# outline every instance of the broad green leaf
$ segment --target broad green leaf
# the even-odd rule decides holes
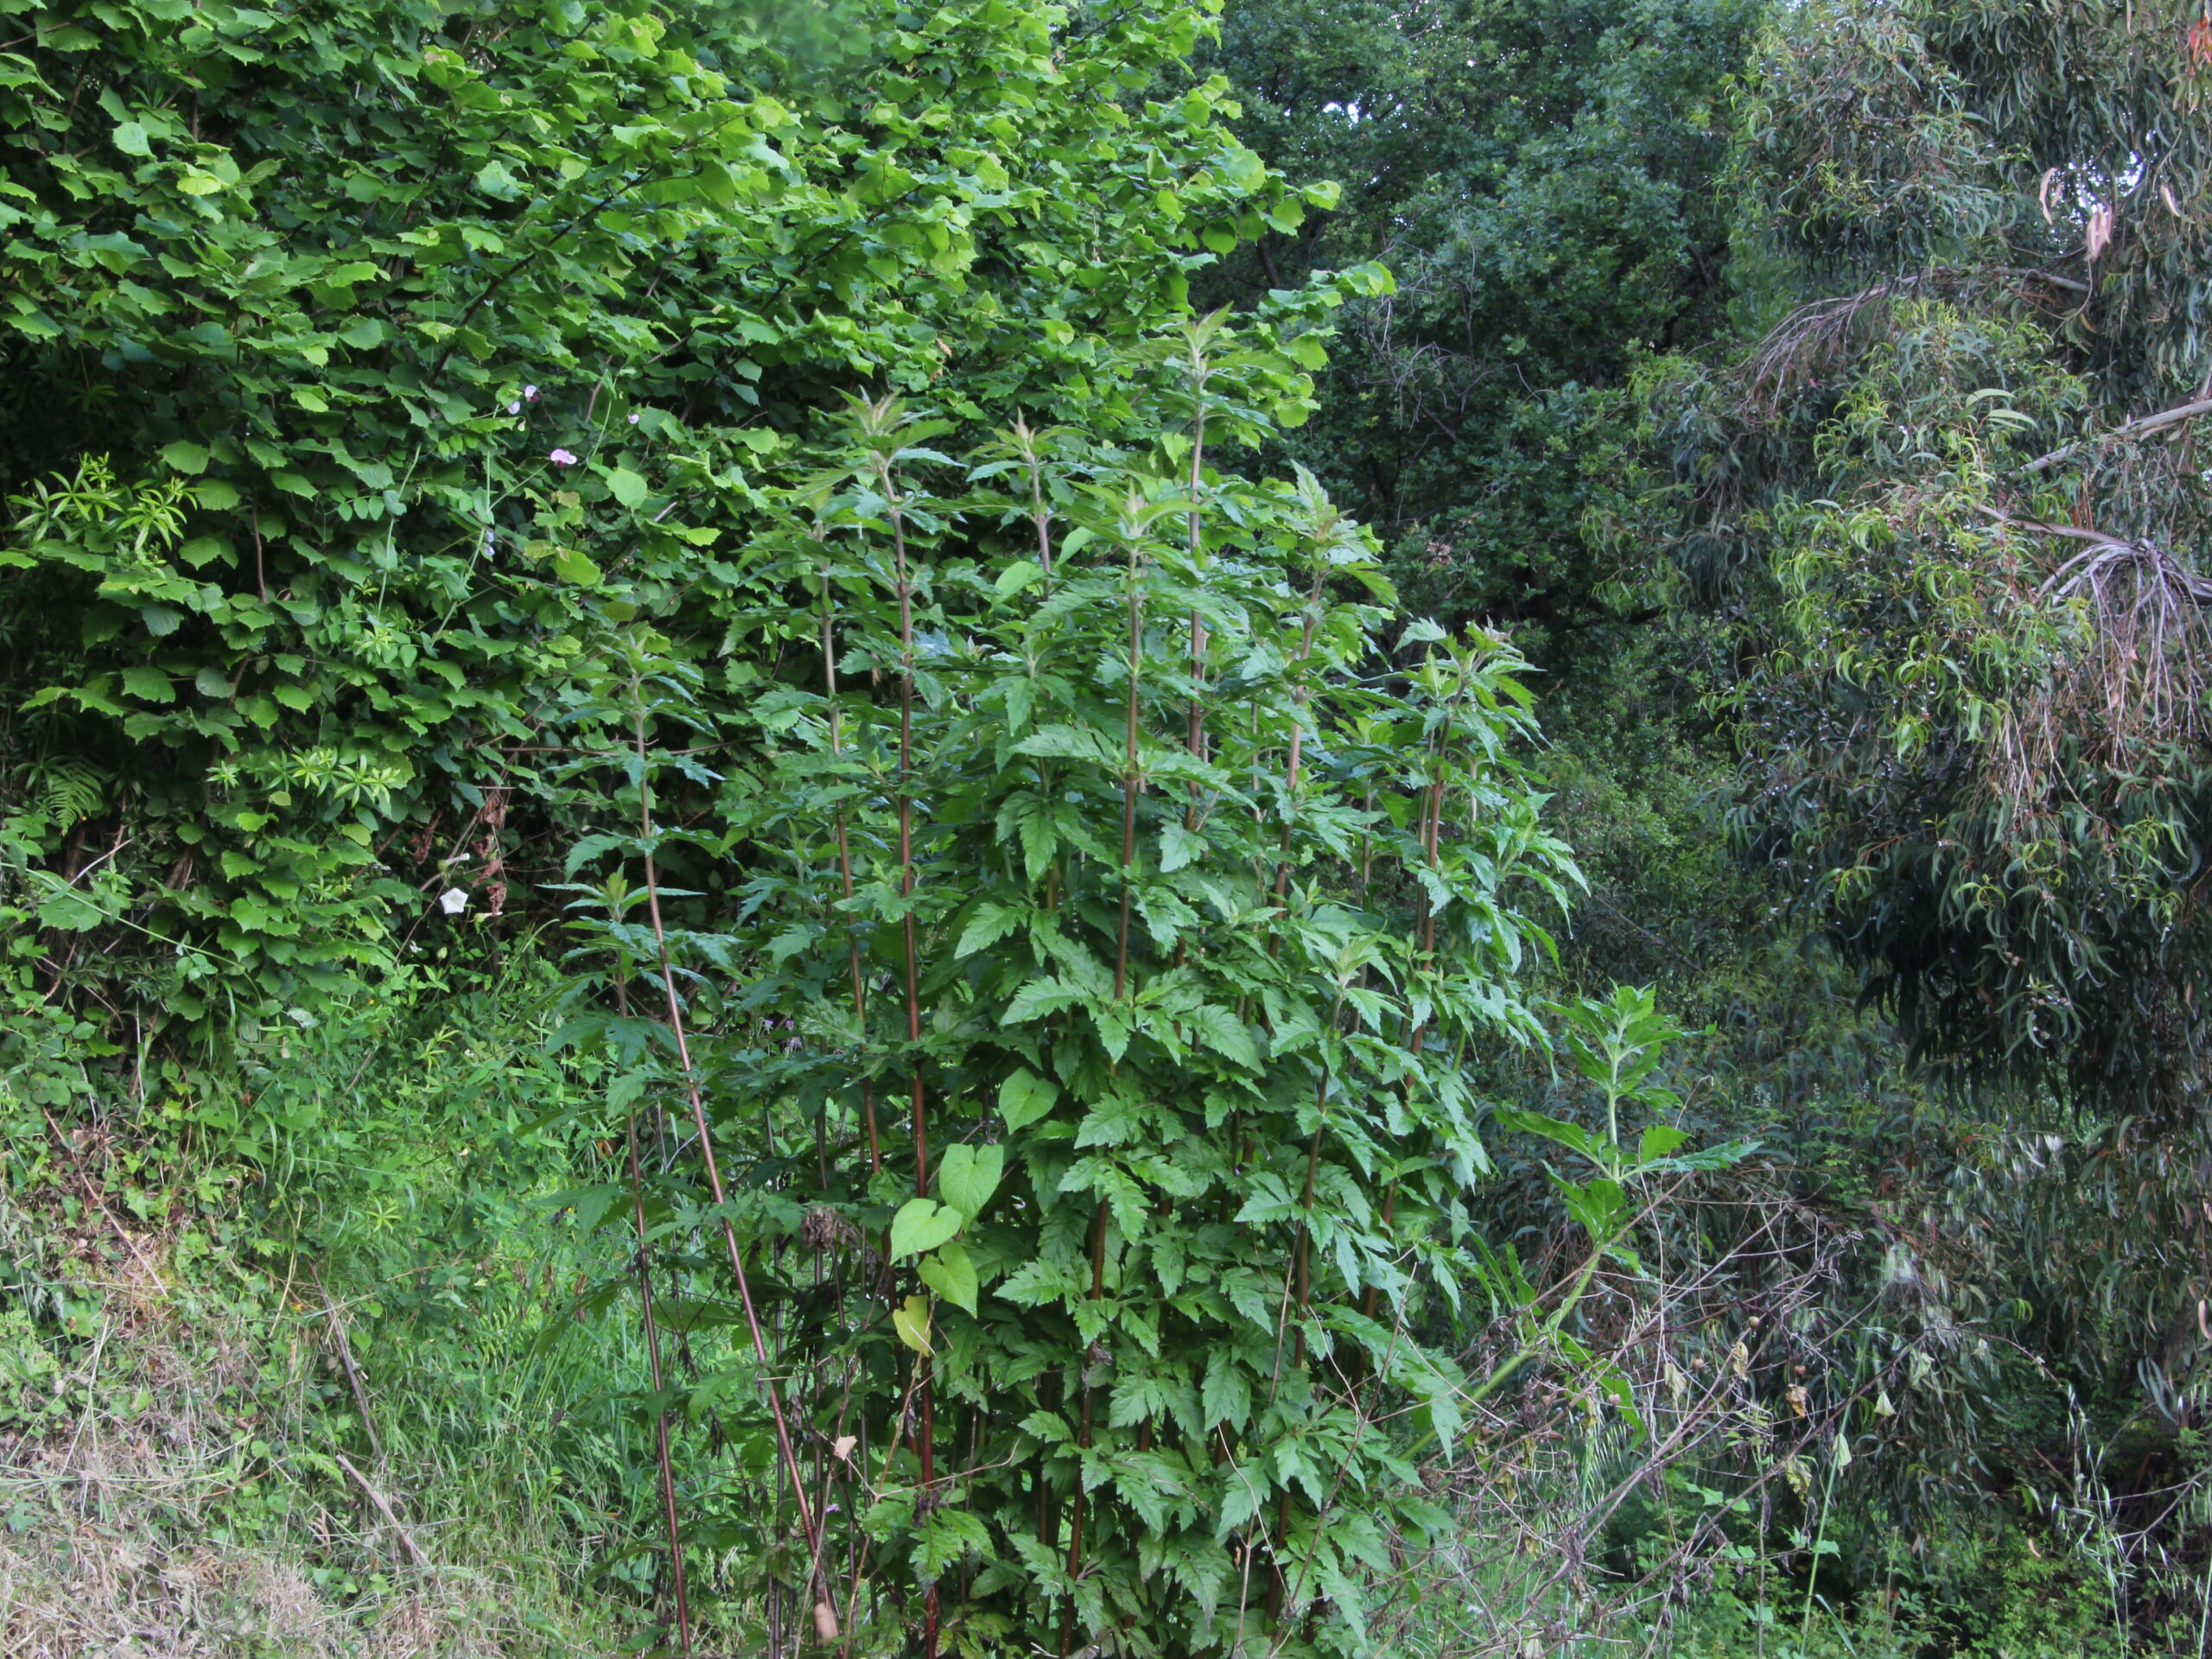
[[[965,1218],[960,1211],[923,1197],[908,1200],[894,1216],[890,1233],[889,1249],[894,1261],[932,1250],[956,1236]]]
[[[964,1218],[981,1217],[995,1192],[1002,1177],[1005,1159],[1004,1149],[997,1145],[977,1146],[963,1143],[953,1145],[946,1151],[938,1173],[938,1186],[944,1201]]]
[[[922,1258],[918,1267],[922,1281],[938,1295],[973,1315],[976,1313],[979,1283],[976,1270],[966,1249],[958,1242],[948,1242]]]
[[[54,893],[41,902],[38,909],[38,920],[41,926],[71,931],[85,931],[105,924],[110,918],[95,903],[79,893],[65,891]]]
[[[618,467],[606,471],[605,479],[611,494],[624,506],[634,508],[643,504],[647,498],[648,489],[646,480],[640,475],[626,468]]]
[[[931,1320],[927,1299],[918,1295],[906,1297],[902,1305],[891,1311],[895,1332],[903,1344],[918,1354],[928,1355],[933,1351],[931,1338]]]
[[[165,703],[174,701],[176,694],[173,682],[168,675],[155,668],[141,665],[133,665],[124,670],[121,676],[124,689],[131,695],[149,701]]]
[[[580,550],[564,546],[555,550],[554,568],[563,581],[582,587],[594,587],[599,582],[601,574],[599,566]]]
[[[998,1097],[1002,1125],[1009,1135],[1049,1115],[1060,1094],[1057,1085],[1039,1077],[1027,1068],[1020,1068],[1005,1079],[1000,1088]]]
[[[1002,597],[1011,597],[1023,592],[1043,579],[1043,569],[1034,562],[1025,558],[1014,561],[1001,572],[994,583],[995,590]]]
[[[185,440],[177,440],[166,444],[160,452],[164,461],[176,471],[194,474],[203,473],[210,461],[210,452],[205,446]]]

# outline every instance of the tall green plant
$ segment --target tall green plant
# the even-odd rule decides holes
[[[782,1325],[772,1370],[795,1391],[794,1515],[824,1518],[791,1575],[847,1641],[882,1651],[912,1625],[928,1648],[995,1653],[1009,1643],[1191,1655],[1260,1642],[1290,1651],[1359,1651],[1391,1535],[1446,1527],[1412,1474],[1422,1450],[1458,1433],[1462,1378],[1414,1332],[1426,1298],[1456,1296],[1467,1187],[1487,1166],[1465,1058],[1537,1033],[1512,977],[1545,937],[1522,906],[1573,879],[1509,751],[1531,728],[1510,646],[1421,629],[1424,658],[1395,674],[1376,649],[1388,595],[1368,539],[1315,486],[1224,480],[1194,454],[1236,429],[1238,350],[1210,325],[1176,346],[1191,432],[1128,454],[1026,434],[963,467],[928,445],[944,429],[886,402],[855,408],[840,474],[792,499],[784,535],[755,555],[815,604],[828,671],[779,680],[750,703],[762,756],[721,783],[719,809],[691,829],[593,837],[577,859],[644,858],[679,836],[742,874],[741,922],[709,933],[665,932],[709,1142],[736,1174],[710,1204],[739,1243],[730,1267]],[[696,683],[666,671],[623,682],[648,730],[626,788],[681,762]],[[632,919],[594,932],[602,959],[653,960]],[[885,1134],[875,1108],[906,1098],[911,1134]],[[596,1041],[624,1027],[603,1010],[578,1028]]]

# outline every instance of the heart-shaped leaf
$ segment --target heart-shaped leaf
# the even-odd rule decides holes
[[[925,1256],[918,1266],[921,1281],[940,1297],[973,1315],[976,1313],[979,1282],[976,1270],[966,1249],[956,1241],[944,1244],[934,1255]]]
[[[890,1249],[894,1260],[933,1250],[955,1237],[965,1218],[961,1210],[918,1197],[906,1203],[893,1218],[890,1236]]]
[[[1002,1083],[998,1095],[1002,1122],[1008,1132],[1014,1131],[1049,1114],[1059,1095],[1057,1086],[1025,1069],[1018,1069]]]
[[[981,1215],[1001,1182],[1004,1166],[1003,1148],[995,1145],[978,1147],[958,1143],[949,1149],[939,1169],[938,1185],[942,1198],[965,1218]]]

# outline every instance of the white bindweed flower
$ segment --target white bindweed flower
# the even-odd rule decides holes
[[[448,890],[441,895],[439,902],[444,912],[450,915],[461,913],[466,909],[469,896],[466,891],[457,887]]]

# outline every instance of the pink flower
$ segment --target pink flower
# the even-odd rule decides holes
[[[564,448],[556,448],[550,451],[549,458],[551,463],[558,467],[568,467],[577,464],[579,458]]]
[[[523,406],[518,400],[511,402],[508,407],[508,410],[511,415],[518,415]]]
[[[536,401],[538,392],[538,387],[533,384],[524,386],[523,394],[524,401]]]
[[[628,424],[634,426],[639,423],[640,416],[639,413],[632,412],[627,417]]]

